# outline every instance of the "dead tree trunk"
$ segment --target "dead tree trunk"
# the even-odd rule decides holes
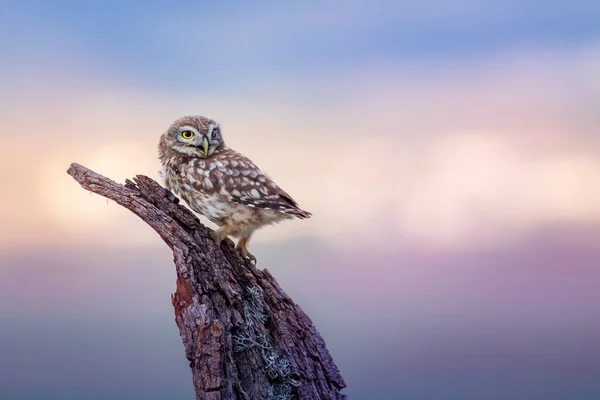
[[[135,213],[155,230],[173,251],[177,276],[175,292],[172,296],[175,318],[192,371],[196,399],[342,399],[347,397],[340,392],[346,385],[326,347],[325,343],[307,315],[285,294],[268,270],[259,270],[241,258],[229,243],[224,242],[219,249],[209,235],[209,230],[186,208],[179,204],[176,197],[153,180],[141,175],[121,185],[78,164],[72,164],[67,172],[84,188],[112,200]]]

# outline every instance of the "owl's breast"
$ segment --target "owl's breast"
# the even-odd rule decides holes
[[[168,163],[163,164],[162,169],[160,172],[161,177],[165,187],[177,195],[180,195],[179,189],[182,184],[180,177],[179,170],[170,162],[166,162]]]
[[[200,192],[195,193],[191,193],[186,201],[193,210],[205,216],[213,222],[219,224],[222,220],[231,216],[236,212],[236,204],[222,201],[217,195],[210,195]]]
[[[206,163],[202,160],[191,160],[184,163],[166,163],[162,173],[166,187],[183,200],[193,211],[204,216],[217,225],[226,224],[239,227],[241,229],[261,223],[261,214],[258,209],[231,201],[231,195],[224,188],[223,173],[217,170],[218,163]]]

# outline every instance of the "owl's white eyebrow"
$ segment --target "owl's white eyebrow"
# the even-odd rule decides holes
[[[219,123],[217,123],[209,125],[209,128],[211,134],[213,130],[217,128],[220,128]]]

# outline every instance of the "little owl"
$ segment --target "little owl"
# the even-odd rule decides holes
[[[217,122],[202,116],[185,116],[175,121],[161,137],[159,144],[159,158],[162,164],[162,177],[167,188],[180,197],[196,212],[205,216],[220,228],[210,234],[218,245],[229,236],[240,238],[235,248],[241,255],[255,262],[255,257],[248,251],[247,246],[253,232],[260,227],[295,217],[302,219],[309,218],[312,214],[301,209],[293,198],[262,172],[250,159],[226,146],[223,140],[221,130]]]

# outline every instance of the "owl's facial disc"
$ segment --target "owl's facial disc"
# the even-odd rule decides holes
[[[208,156],[210,149],[210,143],[207,137],[203,135],[194,127],[186,124],[185,126],[179,127],[175,133],[175,139],[177,144],[173,148],[182,153],[203,157],[203,158]]]
[[[224,143],[221,135],[221,131],[218,123],[211,120],[207,126],[202,123],[185,123],[178,126],[174,125],[171,131],[172,148],[177,152],[203,158],[211,157],[219,148],[224,148]]]

